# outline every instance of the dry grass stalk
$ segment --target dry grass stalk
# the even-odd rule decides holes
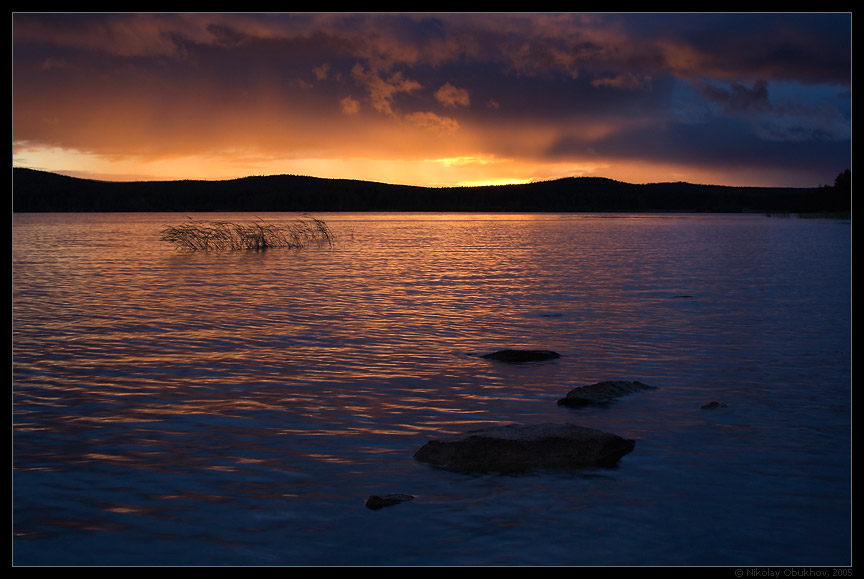
[[[327,243],[332,246],[333,234],[323,220],[305,216],[288,223],[266,222],[260,219],[250,223],[242,223],[226,221],[196,221],[192,220],[177,226],[163,226],[161,240],[173,243],[181,250],[192,251],[247,250],[261,250],[277,248],[301,248],[311,243]]]

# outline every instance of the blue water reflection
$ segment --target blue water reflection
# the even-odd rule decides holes
[[[169,214],[18,214],[13,221],[14,562],[19,565],[841,565],[851,564],[851,228],[848,222],[823,219],[776,219],[752,215],[621,215],[321,214],[336,234],[335,246],[250,253],[179,253],[159,240],[160,227],[186,217]],[[430,438],[494,423],[570,421],[637,439],[637,447],[616,468],[504,477],[456,475],[431,469],[410,456]],[[600,408],[566,409],[554,403],[572,387],[607,379],[636,379],[659,387]],[[482,360],[475,355],[504,347],[554,349],[563,355],[556,361],[514,366]],[[367,494],[412,493],[416,500],[377,512],[363,507]],[[241,219],[293,217],[273,214],[196,217]],[[708,412],[699,407],[712,399],[728,405]]]

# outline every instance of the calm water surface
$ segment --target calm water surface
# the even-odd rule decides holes
[[[159,239],[161,226],[180,224],[185,214],[18,214],[13,216],[13,563],[25,565],[851,565],[851,225],[849,221],[736,215],[616,215],[322,214],[338,238],[333,246],[259,252],[183,254]],[[613,469],[474,476],[440,472],[411,457],[430,438],[483,426],[510,423],[573,422],[636,439],[636,448]],[[555,402],[573,387],[609,379],[639,380],[658,387],[600,408],[566,409]],[[481,359],[475,355],[507,347],[554,349],[563,355],[556,361],[513,366]],[[375,512],[363,506],[368,494],[411,493],[415,500]],[[248,221],[255,215],[194,215]],[[264,220],[292,219],[293,214],[264,214]],[[700,409],[714,399],[727,408]]]

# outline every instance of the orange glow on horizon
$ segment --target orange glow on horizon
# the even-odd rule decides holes
[[[701,184],[720,184],[734,186],[775,186],[780,179],[789,180],[792,171],[745,171],[732,177],[721,169],[633,162],[549,163],[500,159],[484,156],[425,159],[316,158],[302,159],[268,159],[249,154],[214,156],[203,155],[142,161],[132,158],[106,159],[99,156],[61,150],[30,148],[13,156],[13,166],[37,169],[75,177],[109,181],[227,180],[246,177],[290,174],[324,178],[359,180],[401,185],[432,187],[462,187],[519,184],[570,177],[601,177],[634,184],[682,181]],[[800,183],[787,186],[806,187],[815,186],[802,173]]]

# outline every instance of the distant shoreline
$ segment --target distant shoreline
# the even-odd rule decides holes
[[[683,183],[632,184],[597,177],[574,177],[528,184],[431,188],[354,180],[285,175],[250,177],[220,181],[158,181],[112,182],[78,178],[24,168],[13,168],[13,212],[295,212],[362,212],[367,211],[418,212],[537,212],[788,213],[851,215],[851,190],[835,186],[806,188],[740,187]]]

